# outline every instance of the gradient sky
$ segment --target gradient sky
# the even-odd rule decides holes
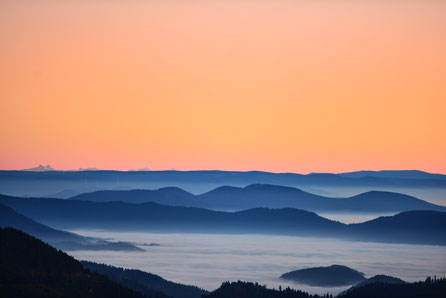
[[[47,163],[60,170],[87,167],[124,170],[148,166],[153,169],[180,169],[264,170],[279,172],[336,172],[369,169],[415,169],[446,173],[446,0],[376,0],[349,1],[329,0],[293,1],[289,0],[193,1],[180,0],[116,1],[0,0],[0,169],[21,169]]]

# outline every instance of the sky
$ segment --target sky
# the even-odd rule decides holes
[[[154,170],[174,169],[183,170],[215,169],[226,170],[260,170],[278,172],[339,172],[359,170],[416,169],[446,174],[446,1],[438,0],[310,0],[224,0],[129,0],[58,1],[54,0],[0,0],[0,169],[21,169],[49,163],[56,169],[96,168],[124,170],[148,167]]]

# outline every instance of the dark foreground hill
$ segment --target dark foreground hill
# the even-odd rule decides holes
[[[348,225],[323,218],[312,212],[290,208],[276,209],[258,208],[235,212],[225,212],[189,207],[166,206],[153,203],[133,204],[122,202],[106,202],[100,203],[85,201],[39,198],[19,198],[0,195],[0,202],[33,219],[51,226],[64,229],[80,229],[133,230],[156,232],[241,233],[251,233],[302,236],[327,237],[355,240],[381,242],[446,245],[446,212],[430,211],[410,211],[387,217],[382,217],[365,223]]]
[[[31,219],[16,212],[12,209],[0,203],[0,227],[12,227],[23,231],[31,235],[43,240],[57,248],[65,250],[102,250],[125,251],[141,251],[143,250],[127,242],[112,242],[96,238],[88,237],[84,237],[74,233],[54,229],[39,223]]]
[[[165,293],[165,294],[175,298],[200,298],[208,292],[206,291],[194,286],[180,284],[168,281],[157,275],[138,270],[121,268],[85,261],[81,261],[83,267],[93,272],[96,272],[106,276],[112,280],[117,282],[139,292],[150,295],[156,295],[156,293],[161,292]]]
[[[371,191],[347,198],[333,198],[312,194],[293,187],[289,187],[264,184],[254,184],[241,188],[242,187],[223,186],[200,195],[194,195],[179,188],[171,187],[154,190],[143,190],[99,191],[81,194],[70,199],[77,200],[84,200],[96,202],[119,201],[134,203],[153,202],[165,205],[195,207],[218,210],[239,210],[262,207],[271,208],[294,208],[317,212],[357,212],[366,213],[389,212],[400,212],[414,210],[425,210],[446,211],[446,207],[435,205],[411,196],[397,193],[381,191]]]
[[[247,282],[237,281],[239,282],[225,282],[217,289],[206,295],[202,298],[322,298],[326,298],[333,297],[330,295],[323,296],[315,295],[311,295],[305,292],[288,288],[281,290],[269,289],[264,286],[257,283]]]
[[[383,298],[444,298],[446,291],[446,278],[435,279],[427,278],[424,282],[404,283],[382,283],[384,282],[369,283],[362,286],[357,286],[338,296],[340,298],[374,298],[378,297]]]
[[[339,296],[345,295],[348,292],[360,287],[362,287],[369,284],[379,283],[390,284],[402,284],[406,282],[396,277],[395,277],[384,275],[376,275],[363,281],[357,284],[356,284],[347,290],[342,292],[341,292]]]
[[[430,298],[443,298],[446,291],[446,278],[436,279],[427,278],[425,282],[405,283],[383,283],[379,282],[375,283],[371,283],[354,289],[345,294],[336,296],[340,298]],[[295,298],[312,298],[333,297],[329,294],[322,296],[309,294],[298,290],[288,289],[280,290],[269,289],[256,283],[237,281],[239,282],[225,282],[219,288],[205,296],[205,298]]]
[[[102,297],[106,298],[117,297],[146,297],[141,294],[114,282],[102,275],[85,270],[80,262],[70,256],[27,234],[11,228],[0,228],[0,297]]]
[[[312,286],[325,287],[332,287],[350,285],[356,284],[362,282],[366,280],[363,273],[348,267],[340,265],[333,265],[326,267],[320,267],[308,268],[292,271],[284,274],[280,276],[280,278],[292,281],[297,283],[304,284]]]

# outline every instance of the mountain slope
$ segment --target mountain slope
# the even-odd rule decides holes
[[[217,289],[206,295],[202,298],[332,298],[332,296],[326,296],[322,297],[318,295],[311,295],[305,292],[288,288],[281,290],[269,289],[257,283],[239,281],[235,282],[225,282]]]
[[[157,275],[145,272],[139,270],[119,268],[103,264],[99,264],[86,261],[81,261],[83,267],[89,270],[106,276],[112,280],[139,292],[150,295],[154,295],[158,292],[162,292],[175,298],[200,298],[208,292],[197,287],[175,283],[168,281]]]
[[[47,194],[56,193],[68,189],[72,189],[82,192],[89,192],[110,189],[154,189],[166,186],[177,186],[195,193],[201,193],[222,185],[243,186],[254,184],[263,184],[284,185],[298,187],[311,187],[320,188],[327,187],[344,188],[359,187],[367,189],[387,188],[398,189],[405,187],[418,189],[427,187],[441,189],[446,187],[446,175],[436,176],[426,179],[408,179],[388,177],[367,177],[352,178],[334,174],[313,174],[305,175],[290,173],[273,173],[256,171],[244,172],[218,171],[158,171],[136,172],[106,171],[56,171],[36,172],[14,171],[0,171],[0,193],[21,196],[40,196]]]
[[[378,297],[383,298],[418,298],[422,297],[435,298],[443,298],[446,291],[446,278],[435,279],[427,278],[425,282],[403,283],[393,282],[395,283],[383,282],[367,283],[364,285],[351,288],[349,290],[342,293],[337,297],[341,298],[374,298]]]
[[[372,191],[348,198],[331,198],[309,193],[293,187],[262,184],[253,184],[243,188],[228,186],[223,186],[206,193],[195,196],[178,188],[163,188],[156,190],[105,191],[100,191],[78,195],[70,199],[77,200],[85,200],[97,202],[118,201],[133,203],[153,202],[165,205],[195,207],[219,210],[239,210],[262,207],[269,208],[285,208],[289,207],[316,212],[359,212],[363,213],[392,212],[399,212],[413,210],[429,210],[446,211],[446,207],[435,205],[408,195],[390,192]]]
[[[402,284],[406,282],[396,277],[395,277],[384,275],[376,275],[363,281],[340,293],[341,296],[354,289],[365,286],[369,284],[377,283],[392,284]]]
[[[260,208],[236,212],[224,212],[190,207],[168,206],[152,203],[133,204],[122,202],[105,202],[101,203],[86,201],[40,198],[19,198],[0,195],[0,202],[20,212],[41,222],[55,227],[71,229],[90,228],[129,230],[140,230],[182,232],[224,232],[247,233],[252,232],[275,233],[297,235],[336,233],[344,225],[321,217],[314,213],[291,208],[279,209],[272,209]]]
[[[177,187],[167,187],[156,190],[128,190],[98,191],[89,193],[85,193],[69,198],[75,200],[81,200],[98,202],[119,201],[134,203],[154,202],[166,205],[172,205],[189,206],[193,201],[194,196],[191,194]]]
[[[0,228],[0,289],[2,297],[98,297],[145,297],[140,294],[109,280],[104,276],[84,270],[80,262],[68,255],[23,232],[10,228]]]
[[[349,225],[350,233],[354,239],[361,239],[367,241],[374,241],[378,240],[384,242],[394,242],[394,239],[397,238],[404,243],[412,243],[416,244],[425,243],[441,245],[446,245],[446,213],[434,211],[409,211],[397,214],[393,216],[380,217],[376,219],[359,224],[353,224]]]
[[[428,278],[425,282],[403,283],[373,283],[352,289],[353,290],[341,294],[336,297],[343,298],[422,298],[443,298],[446,291],[446,278],[434,279]],[[333,296],[329,294],[323,296],[313,295],[298,290],[288,289],[270,289],[256,283],[237,281],[239,282],[225,282],[217,289],[208,294],[204,298],[294,298],[332,298]]]
[[[256,233],[286,235],[332,237],[355,240],[382,242],[432,244],[446,245],[446,212],[432,211],[413,211],[401,213],[394,216],[379,218],[365,223],[348,225],[323,218],[312,212],[291,208],[276,209],[258,208],[235,212],[225,212],[189,207],[167,206],[154,203],[133,204],[122,202],[106,202],[100,203],[85,201],[39,198],[19,198],[0,195],[0,202],[12,208],[25,215],[44,223],[58,228],[71,229],[93,228],[111,230],[134,230],[158,232],[242,233]]]
[[[320,211],[343,212],[399,212],[413,210],[429,210],[446,211],[446,207],[435,205],[416,198],[411,196],[396,193],[379,191],[372,191],[348,198],[330,198],[308,193],[296,188],[282,186],[259,184],[254,184],[243,188],[233,187],[221,187],[196,197],[200,199],[200,207],[222,209],[242,209],[258,207],[280,208],[291,207],[316,212]]]
[[[57,230],[41,224],[31,219],[16,212],[12,209],[0,203],[0,227],[12,227],[23,231],[31,235],[43,240],[60,249],[67,250],[94,250],[135,251],[141,251],[141,249],[129,243],[123,242],[111,242],[103,240],[97,238],[85,237],[69,232]]]

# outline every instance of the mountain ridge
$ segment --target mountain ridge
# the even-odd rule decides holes
[[[139,270],[122,268],[113,266],[86,261],[80,261],[84,268],[89,270],[106,276],[112,280],[139,292],[150,295],[156,295],[157,292],[161,292],[174,298],[200,298],[208,292],[195,286],[181,284],[166,280],[163,278],[157,275]]]
[[[361,188],[365,189],[376,188],[396,189],[403,188],[410,190],[415,188],[422,189],[430,188],[441,189],[446,188],[446,175],[436,175],[417,178],[418,176],[403,179],[400,175],[392,174],[376,177],[346,177],[341,174],[316,174],[276,173],[257,171],[165,171],[112,171],[100,170],[98,171],[54,171],[38,172],[16,171],[0,171],[0,193],[19,196],[45,196],[49,194],[75,189],[79,193],[110,189],[151,189],[174,185],[196,194],[224,185],[243,186],[256,183],[311,188],[329,187],[340,188]]]
[[[59,250],[28,234],[13,228],[0,228],[0,265],[1,297],[77,297],[96,298],[105,297],[109,298],[118,297],[148,297],[112,281],[102,275],[85,270],[79,261]],[[161,297],[166,297],[160,293]]]
[[[70,232],[58,230],[42,224],[27,217],[0,203],[0,227],[12,227],[23,231],[33,236],[43,240],[60,249],[69,250],[102,250],[125,251],[141,251],[143,250],[127,242],[112,242],[104,240],[98,238],[86,237]]]
[[[71,200],[82,200],[99,202],[114,201],[121,201],[133,203],[152,202],[166,205],[194,207],[218,210],[240,210],[259,207],[274,208],[285,208],[289,207],[317,212],[359,212],[363,213],[394,212],[400,212],[412,210],[429,210],[446,211],[446,207],[433,204],[414,197],[398,193],[385,191],[369,191],[354,196],[342,198],[334,198],[313,194],[294,187],[265,184],[252,184],[245,187],[221,186],[210,191],[198,195],[194,195],[177,187],[163,188],[156,190],[113,190],[85,193],[69,198]]]
[[[12,208],[25,215],[48,225],[65,229],[72,229],[93,228],[111,230],[132,230],[175,233],[180,232],[219,233],[238,233],[245,234],[250,233],[339,238],[341,239],[380,242],[446,245],[446,212],[436,211],[409,211],[400,213],[394,216],[382,217],[359,224],[344,224],[321,217],[313,212],[291,208],[274,209],[266,208],[255,208],[234,212],[215,211],[201,208],[178,206],[168,206],[155,203],[146,203],[136,204],[121,202],[103,202],[99,203],[86,201],[40,198],[22,198],[0,195],[0,202]]]

